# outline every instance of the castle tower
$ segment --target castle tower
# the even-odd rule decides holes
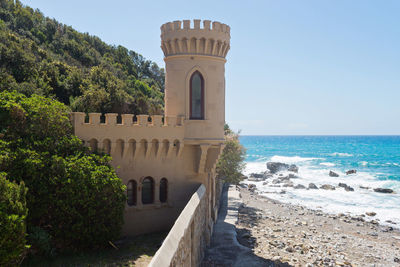
[[[185,127],[185,141],[198,141],[219,140],[224,139],[225,107],[225,58],[230,48],[230,27],[219,22],[203,21],[203,27],[200,26],[200,20],[193,20],[193,27],[190,20],[183,20],[183,22],[177,21],[167,23],[161,26],[161,47],[165,56],[166,71],[165,90],[165,116],[183,116]]]

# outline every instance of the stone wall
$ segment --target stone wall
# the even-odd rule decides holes
[[[199,266],[204,255],[204,250],[208,243],[211,235],[210,228],[208,224],[209,220],[207,214],[208,199],[207,198],[206,189],[204,185],[200,185],[187,204],[176,221],[162,245],[156,253],[149,265],[150,267],[173,266]]]

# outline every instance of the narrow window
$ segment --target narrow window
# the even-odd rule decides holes
[[[204,119],[204,80],[200,72],[197,71],[192,74],[190,81],[190,119],[197,119],[201,120]]]
[[[147,177],[143,180],[142,185],[142,203],[145,204],[149,204],[153,203],[153,199],[154,199],[153,195],[154,189],[154,183],[152,178],[151,177]]]
[[[137,185],[136,181],[132,180],[130,180],[127,185],[127,202],[129,206],[131,206],[136,205],[137,201]]]
[[[160,194],[159,196],[160,202],[165,203],[167,201],[168,187],[168,182],[166,178],[162,178],[160,182]]]

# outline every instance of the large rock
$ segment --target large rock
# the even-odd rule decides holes
[[[310,183],[308,187],[310,189],[318,189],[318,188],[314,183]]]
[[[355,169],[346,171],[346,175],[352,174],[356,174],[357,170],[353,170]]]
[[[326,190],[335,190],[335,187],[331,185],[327,184],[322,185],[320,188]]]
[[[288,170],[290,166],[287,164],[279,162],[267,162],[267,169],[272,173],[276,173],[280,171],[287,170]]]
[[[339,174],[336,173],[332,171],[330,171],[329,174],[330,177],[339,177]]]
[[[375,188],[374,190],[375,192],[384,193],[392,193],[395,192],[391,189],[383,188]]]
[[[295,165],[293,164],[289,166],[288,171],[289,171],[293,172],[298,173],[298,167]]]
[[[295,186],[294,185],[294,189],[306,189],[306,187],[304,185],[298,184]]]
[[[339,183],[338,185],[339,187],[343,187],[346,191],[354,191],[354,188],[351,187],[344,183]]]

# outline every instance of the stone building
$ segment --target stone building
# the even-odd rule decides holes
[[[188,201],[202,183],[206,188],[207,204],[205,213],[208,229],[212,229],[217,209],[215,171],[216,163],[224,145],[225,101],[225,58],[230,47],[230,27],[224,24],[204,20],[201,27],[201,20],[186,20],[166,23],[161,28],[161,47],[165,56],[166,71],[165,92],[165,115],[105,114],[105,123],[100,119],[101,113],[89,113],[89,120],[85,121],[86,114],[78,112],[72,113],[72,118],[75,134],[94,150],[101,149],[113,157],[112,163],[118,175],[127,187],[127,197],[123,235],[133,235],[170,229]]]

